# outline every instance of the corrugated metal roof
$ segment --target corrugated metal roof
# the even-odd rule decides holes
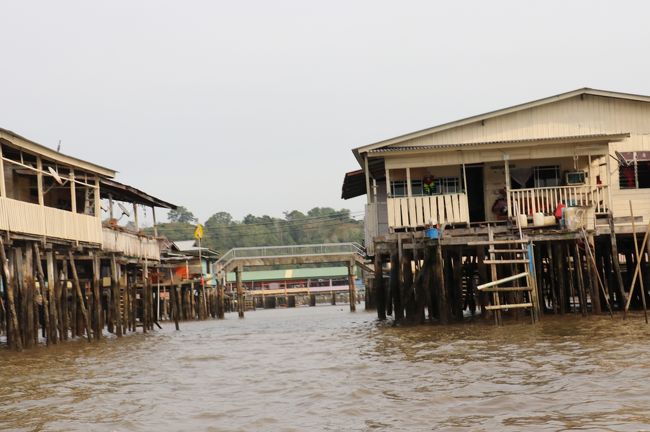
[[[446,144],[441,144],[418,146],[394,146],[378,148],[370,150],[369,153],[380,153],[406,151],[411,151],[469,147],[474,147],[486,145],[497,145],[525,143],[537,143],[562,142],[575,140],[578,141],[592,141],[600,139],[607,139],[629,137],[629,133],[623,133],[619,134],[594,134],[570,136],[549,137],[539,138],[529,138],[513,140],[490,141]]]
[[[304,279],[343,277],[347,277],[348,273],[347,267],[343,266],[335,267],[302,268],[275,270],[251,271],[244,271],[242,274],[242,282],[274,281]],[[233,282],[237,279],[234,271],[227,274],[227,282]]]
[[[172,209],[176,209],[177,206],[148,194],[134,187],[109,179],[101,178],[100,181],[101,187],[100,189],[102,198],[109,198],[109,194],[114,199],[129,201],[144,205]]]
[[[180,251],[184,251],[191,250],[196,248],[195,244],[196,240],[186,240],[182,241],[175,241],[174,243],[176,246]]]
[[[631,100],[646,102],[650,102],[650,96],[641,95],[594,89],[585,87],[575,90],[544,98],[504,108],[442,124],[432,127],[409,133],[371,144],[359,147],[352,150],[360,165],[363,166],[363,162],[360,154],[364,152],[369,152],[381,147],[387,147],[397,143],[460,126],[496,117],[502,115],[555,102],[582,95],[589,95]]]

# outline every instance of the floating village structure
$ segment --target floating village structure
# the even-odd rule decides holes
[[[268,270],[247,270],[242,272],[241,280],[246,296],[246,309],[263,308],[273,309],[277,306],[293,307],[303,303],[315,306],[321,301],[335,306],[337,301],[349,302],[350,292],[350,272],[348,266],[328,266],[324,267],[292,268]],[[236,292],[236,272],[229,272],[226,278],[226,289],[232,293]],[[355,296],[358,300],[363,293],[359,288],[364,288],[355,277]]]
[[[5,335],[7,346],[17,349],[28,348],[44,340],[49,344],[85,335],[89,340],[102,338],[104,328],[118,337],[139,327],[146,332],[158,321],[154,306],[160,298],[152,283],[162,277],[160,241],[155,232],[155,207],[173,209],[174,205],[113,180],[116,171],[66,155],[36,143],[7,130],[0,129],[0,258],[2,262],[2,283],[0,287],[0,335]],[[146,235],[138,225],[138,208],[150,207],[154,218],[154,236]],[[117,223],[123,215],[134,219],[129,230]],[[102,199],[109,207],[102,209]],[[107,215],[102,219],[103,210]]]
[[[374,288],[369,296],[370,306],[376,306],[380,319],[391,313],[397,321],[421,322],[427,320],[445,323],[479,313],[500,323],[505,315],[536,320],[544,313],[563,314],[571,311],[584,313],[645,307],[644,277],[648,286],[647,230],[650,220],[650,97],[585,88],[425,129],[352,150],[362,169],[345,175],[342,198],[366,195],[366,247],[375,264]]]
[[[164,246],[161,259],[163,263],[169,270],[163,274],[160,280],[156,281],[161,290],[160,303],[158,309],[161,319],[173,319],[170,289],[175,288],[179,290],[178,307],[180,320],[205,319],[209,317],[223,318],[230,305],[230,296],[225,295],[223,287],[217,285],[216,270],[214,265],[219,256],[218,252],[207,247],[199,245],[197,240],[183,240],[185,241],[167,242]]]

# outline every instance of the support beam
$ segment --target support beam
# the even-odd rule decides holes
[[[245,305],[244,302],[244,295],[242,283],[242,267],[238,266],[236,269],[236,287],[238,302],[238,314],[239,318],[244,318]]]

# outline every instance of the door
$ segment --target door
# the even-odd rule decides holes
[[[468,199],[470,222],[482,222],[486,220],[485,213],[485,206],[483,164],[477,164],[473,165],[465,165],[466,191]]]

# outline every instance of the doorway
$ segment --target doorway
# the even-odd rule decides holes
[[[484,169],[483,164],[465,165],[465,175],[467,184],[465,186],[468,199],[470,222],[482,222],[486,220],[485,212],[484,177]]]

